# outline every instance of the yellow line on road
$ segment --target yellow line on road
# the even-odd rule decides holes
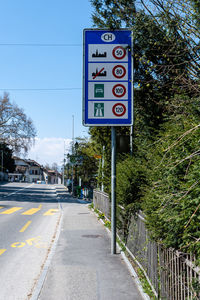
[[[22,215],[32,215],[39,211],[41,209],[39,208],[32,208],[22,213]]]
[[[4,208],[4,206],[0,206],[0,209]]]
[[[0,255],[1,255],[8,249],[0,249]]]
[[[33,221],[28,221],[21,229],[19,232],[24,232],[27,228],[32,222]]]
[[[14,207],[12,208],[11,208],[7,210],[0,213],[1,214],[11,214],[23,208],[21,207]]]
[[[60,210],[58,209],[50,209],[45,213],[43,214],[44,216],[53,215]]]
[[[38,208],[41,209],[42,207],[41,203]]]

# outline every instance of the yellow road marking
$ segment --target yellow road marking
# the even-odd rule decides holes
[[[4,206],[0,206],[0,209],[4,208]]]
[[[39,242],[41,237],[39,236],[35,238],[33,238],[26,240],[27,244],[31,246],[32,244],[33,246],[34,242]]]
[[[19,232],[24,232],[27,228],[32,222],[33,221],[28,221],[21,229]]]
[[[8,249],[0,249],[0,255],[1,255]]]
[[[42,207],[41,203],[38,208],[32,208],[22,213],[22,215],[32,215],[39,211]]]
[[[58,211],[60,210],[58,209],[50,209],[45,213],[43,214],[44,216],[53,215]]]
[[[14,207],[12,208],[11,208],[5,211],[0,213],[1,214],[11,214],[23,208],[21,207]]]
[[[11,247],[16,248],[20,248],[25,246],[26,244],[23,242],[15,242],[17,243],[13,243],[11,246]]]
[[[22,215],[32,215],[39,211],[41,209],[39,208],[32,208],[22,213]]]
[[[40,246],[40,244],[41,236],[37,236],[39,237],[31,238],[29,239],[24,242],[16,242],[12,244],[11,245],[12,248],[21,248],[28,245],[31,246],[36,246],[34,247],[38,246],[36,247]],[[6,250],[4,252],[7,250],[5,249],[0,249],[0,251],[2,250]]]

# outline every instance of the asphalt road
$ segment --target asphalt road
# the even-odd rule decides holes
[[[0,184],[0,273],[0,300],[22,300],[30,298],[36,283],[41,273],[44,264],[54,240],[61,216],[61,210],[57,198],[55,186],[50,185],[15,183]]]

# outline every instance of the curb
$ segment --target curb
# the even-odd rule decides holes
[[[34,289],[33,290],[32,297],[31,295],[30,300],[38,300],[40,296],[41,291],[45,281],[47,274],[49,268],[53,257],[55,253],[58,240],[60,235],[63,217],[62,209],[59,202],[59,207],[61,212],[61,216],[59,221],[55,238],[45,262],[44,266]]]

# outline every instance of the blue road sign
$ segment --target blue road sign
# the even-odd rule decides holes
[[[133,88],[132,51],[133,47],[132,40],[132,32],[129,30],[102,30],[84,29],[84,47],[83,64],[84,68],[83,81],[83,125],[88,126],[131,126],[133,121]]]

